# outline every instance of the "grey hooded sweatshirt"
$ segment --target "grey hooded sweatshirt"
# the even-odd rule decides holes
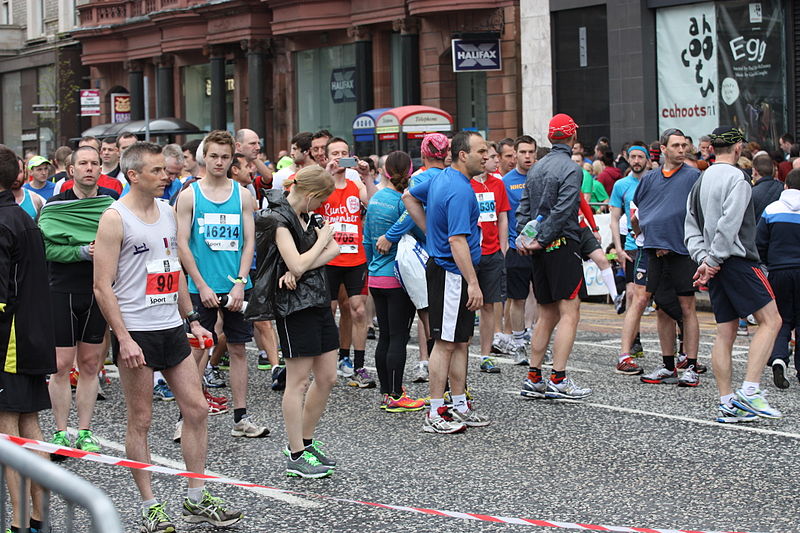
[[[744,173],[739,169],[727,163],[715,163],[704,172],[694,185],[688,198],[684,241],[692,259],[698,264],[704,262],[710,266],[715,267],[722,265],[728,257],[739,257],[758,262],[759,256],[755,242],[756,230],[751,187]]]

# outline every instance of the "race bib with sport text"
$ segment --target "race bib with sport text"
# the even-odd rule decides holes
[[[181,269],[180,261],[178,259],[166,258],[164,259],[154,259],[146,263],[147,273],[147,277],[145,295],[145,307],[151,307],[156,305],[177,304],[178,300],[178,292]]]

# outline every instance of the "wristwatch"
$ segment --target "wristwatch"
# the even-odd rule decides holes
[[[187,322],[192,323],[190,322],[196,321],[200,322],[200,315],[197,311],[193,311],[187,315],[186,318]]]

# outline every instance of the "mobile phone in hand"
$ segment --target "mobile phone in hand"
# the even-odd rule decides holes
[[[356,167],[357,163],[357,161],[355,157],[342,157],[344,158],[340,158],[338,163],[339,167],[346,168],[352,168]]]

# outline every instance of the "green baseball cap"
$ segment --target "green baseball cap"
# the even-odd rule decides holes
[[[44,157],[39,155],[36,155],[30,159],[27,166],[28,166],[29,171],[36,167],[40,166],[44,164],[50,164],[50,161]]]

